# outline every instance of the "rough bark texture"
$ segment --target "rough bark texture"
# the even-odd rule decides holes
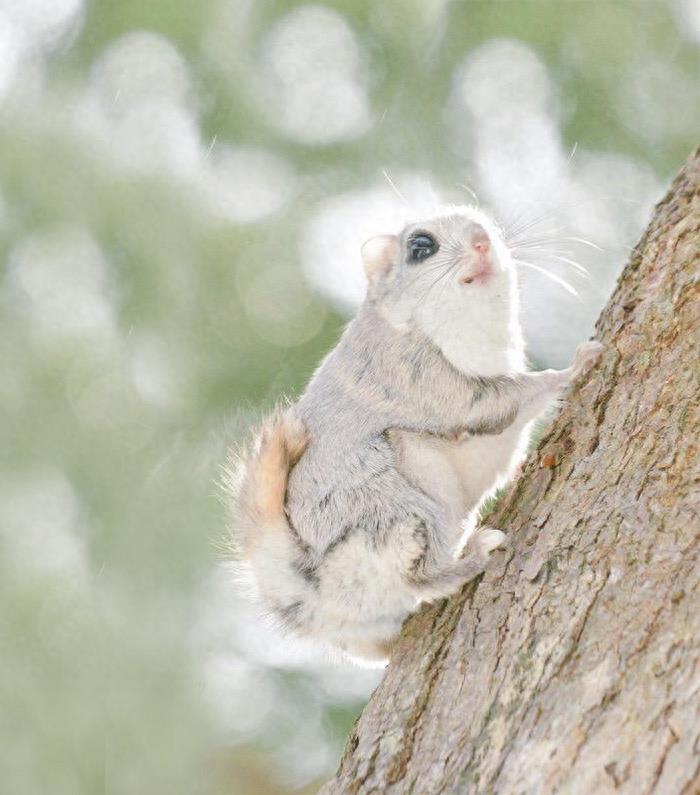
[[[700,264],[700,149],[681,171],[638,245],[598,323],[596,336],[607,346],[601,363],[571,391],[563,410],[488,523],[508,531],[512,543],[481,580],[447,601],[425,609],[408,621],[386,674],[351,734],[336,778],[324,787],[322,793],[481,793],[682,794],[700,793],[700,561],[698,435],[699,424]]]

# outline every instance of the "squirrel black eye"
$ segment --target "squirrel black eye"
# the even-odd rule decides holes
[[[413,236],[408,242],[408,248],[409,260],[413,262],[419,262],[424,260],[435,254],[439,248],[438,244],[432,236],[428,234],[423,233]]]

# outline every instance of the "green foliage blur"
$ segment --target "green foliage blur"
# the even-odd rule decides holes
[[[547,84],[526,108],[556,136],[533,173],[541,174],[559,148],[569,190],[586,182],[593,196],[614,193],[628,174],[643,209],[590,218],[586,236],[620,238],[619,253],[590,262],[598,281],[575,307],[578,338],[589,328],[654,198],[696,144],[700,121],[700,1],[565,0],[335,0],[311,6],[289,0],[0,0],[0,740],[0,790],[6,795],[113,793],[253,795],[313,790],[335,767],[345,735],[379,675],[280,652],[221,569],[227,520],[217,480],[227,447],[240,441],[249,425],[280,396],[297,394],[343,327],[357,294],[342,280],[360,270],[357,257],[328,273],[317,242],[355,219],[342,202],[349,197],[394,196],[383,174],[427,178],[454,198],[462,181],[498,206],[492,178],[524,116],[502,116],[542,78]],[[501,118],[495,156],[477,126]],[[557,360],[548,328],[537,356]],[[314,218],[331,230],[312,237]],[[533,301],[552,299],[533,287]]]

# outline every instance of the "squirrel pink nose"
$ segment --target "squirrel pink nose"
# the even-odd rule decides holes
[[[480,254],[484,254],[488,252],[490,248],[490,240],[486,231],[481,226],[477,226],[471,235],[471,247]]]

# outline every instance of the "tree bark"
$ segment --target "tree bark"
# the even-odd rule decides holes
[[[498,555],[485,575],[449,600],[427,607],[407,622],[385,676],[351,733],[337,774],[321,793],[483,793],[680,794],[700,793],[700,550],[698,467],[700,308],[700,149],[692,155],[659,205],[597,324],[597,337],[606,347],[600,364],[572,389],[552,426],[488,522],[508,532],[512,547]]]

